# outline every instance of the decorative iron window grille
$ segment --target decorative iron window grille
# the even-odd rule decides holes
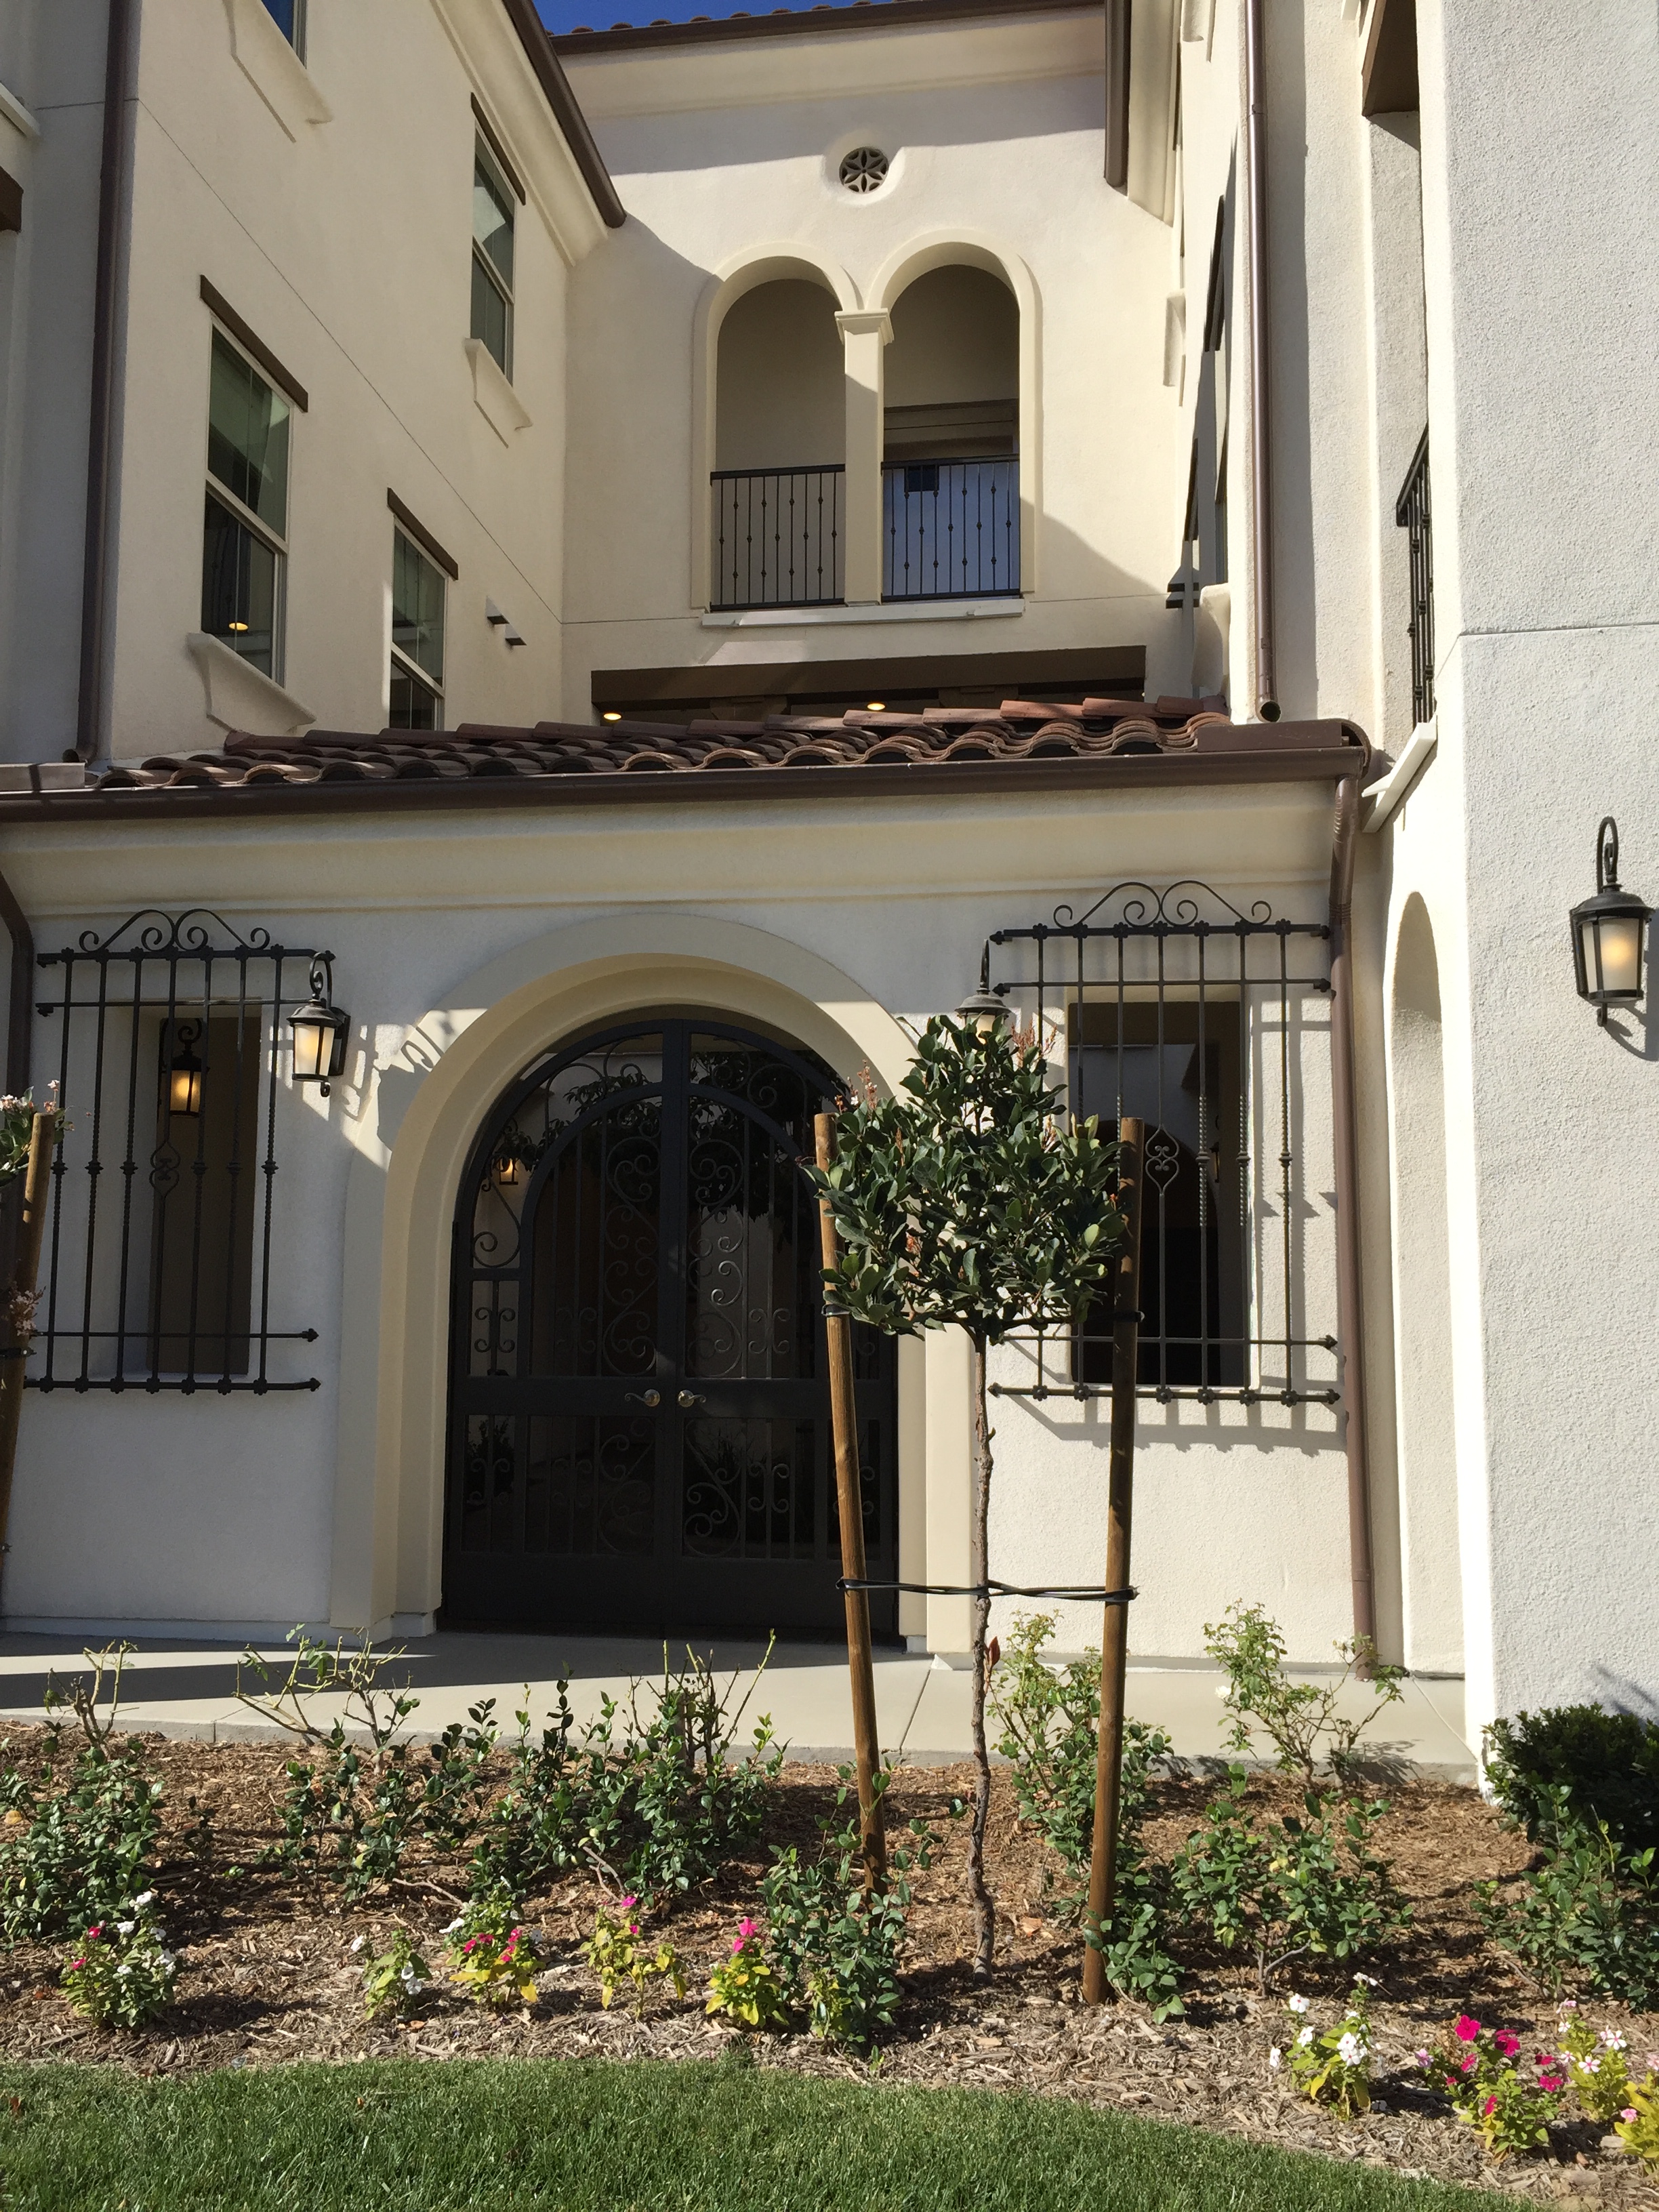
[[[839,604],[844,582],[842,538],[844,464],[830,464],[789,470],[711,471],[714,537],[711,606],[718,611]]]
[[[1429,433],[1425,428],[1403,483],[1396,504],[1396,525],[1409,532],[1410,617],[1407,627],[1412,649],[1413,723],[1419,725],[1431,719],[1435,711],[1433,589],[1431,500],[1429,466]]]
[[[45,1358],[28,1385],[39,1389],[264,1392],[318,1389],[319,1378],[284,1379],[270,1372],[273,1346],[315,1341],[317,1332],[271,1327],[277,1089],[285,1010],[305,997],[312,963],[331,955],[273,944],[263,929],[243,939],[219,915],[195,909],[176,917],[141,911],[102,939],[88,930],[73,946],[38,957],[62,988],[36,1008],[58,1032],[52,1058],[68,1127],[54,1163],[45,1275],[30,1358]]]
[[[1242,911],[1210,886],[1188,880],[1164,888],[1125,882],[1105,892],[1079,918],[1062,905],[1050,922],[994,933],[1016,971],[994,984],[1024,1021],[1033,1019],[1055,1066],[1068,1115],[1096,1115],[1109,1135],[1127,1114],[1146,1124],[1138,1395],[1159,1401],[1339,1404],[1337,1338],[1309,1324],[1310,1282],[1334,1302],[1334,1237],[1319,1240],[1320,1211],[1307,1196],[1307,1165],[1322,1099],[1328,1104],[1329,925],[1276,919],[1266,901]],[[1109,1393],[1112,1324],[1102,1310],[1070,1338],[1035,1332],[1014,1340],[1030,1379],[992,1385],[1000,1396],[1091,1398]]]

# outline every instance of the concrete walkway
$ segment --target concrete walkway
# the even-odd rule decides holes
[[[430,1740],[479,1700],[494,1697],[496,1719],[510,1732],[527,1682],[532,1729],[538,1729],[564,1674],[578,1723],[598,1714],[605,1694],[626,1700],[631,1679],[661,1674],[662,1645],[645,1640],[577,1638],[503,1634],[447,1633],[410,1642],[387,1678],[405,1680],[420,1704],[410,1723],[416,1740]],[[736,1674],[732,1708],[749,1692],[744,1731],[764,1711],[796,1760],[833,1761],[849,1756],[850,1717],[844,1652],[829,1644],[778,1644],[757,1686],[751,1678],[763,1650],[753,1644],[698,1644],[723,1681]],[[221,1644],[143,1643],[127,1659],[120,1717],[125,1728],[204,1741],[276,1740],[283,1733],[235,1699],[236,1654]],[[883,1747],[917,1765],[948,1764],[969,1755],[969,1674],[941,1659],[892,1653],[878,1656],[874,1674]],[[1462,1680],[1412,1678],[1402,1698],[1365,1738],[1375,1752],[1403,1769],[1447,1780],[1474,1780],[1474,1754],[1464,1740]],[[1133,1717],[1164,1728],[1183,1759],[1209,1760],[1224,1757],[1218,1673],[1207,1666],[1132,1667],[1127,1703]],[[0,1720],[39,1720],[49,1676],[60,1685],[88,1677],[81,1647],[71,1640],[17,1634],[0,1637]],[[259,1647],[278,1680],[292,1655],[279,1645]],[[1351,1686],[1342,1709],[1362,1712],[1370,1693]],[[326,1718],[336,1701],[317,1700]]]

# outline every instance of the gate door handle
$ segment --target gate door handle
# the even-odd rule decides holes
[[[638,1403],[649,1409],[655,1409],[660,1403],[660,1394],[656,1389],[648,1389],[642,1393],[625,1393],[626,1402]]]
[[[683,1388],[678,1394],[678,1405],[683,1410],[690,1410],[704,1402],[704,1396]]]

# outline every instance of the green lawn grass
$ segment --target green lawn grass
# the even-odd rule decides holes
[[[936,2091],[825,2081],[726,2063],[392,2061],[146,2081],[92,2067],[0,2068],[0,2202],[9,2212],[1471,2212],[1500,2200],[1044,2099],[973,2091]]]

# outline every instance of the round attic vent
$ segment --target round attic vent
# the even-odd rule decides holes
[[[856,149],[847,155],[841,162],[839,173],[841,184],[850,191],[861,194],[875,191],[885,180],[889,167],[889,157],[878,148],[866,146]]]

